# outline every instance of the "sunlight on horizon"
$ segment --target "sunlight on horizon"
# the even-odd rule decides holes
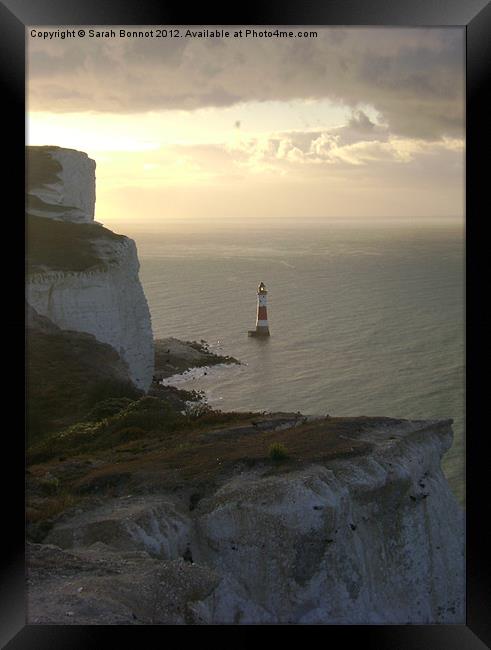
[[[86,40],[73,43],[28,40],[27,139],[28,145],[52,145],[84,151],[96,161],[96,219],[106,223],[189,219],[308,218],[383,218],[464,217],[464,190],[463,81],[462,36],[458,30],[351,29],[335,30],[324,28],[316,41],[297,43],[183,41],[168,48],[130,41],[99,42],[94,50]]]

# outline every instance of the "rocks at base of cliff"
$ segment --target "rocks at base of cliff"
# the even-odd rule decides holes
[[[211,351],[205,341],[197,342],[182,341],[172,337],[158,339],[154,341],[155,358],[154,369],[154,380],[159,381],[174,375],[179,374],[196,367],[211,366],[219,364],[241,364],[238,360],[230,356],[225,356],[216,354]]]

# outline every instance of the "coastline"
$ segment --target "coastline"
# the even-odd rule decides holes
[[[233,357],[228,355],[220,355],[212,352],[208,343],[203,338],[200,342],[194,341],[185,341],[172,337],[154,339],[155,357],[154,382],[159,382],[185,373],[197,368],[209,368],[216,365],[242,365],[240,361]]]

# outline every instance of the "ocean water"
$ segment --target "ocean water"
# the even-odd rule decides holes
[[[204,390],[211,405],[223,410],[296,411],[311,414],[387,416],[419,419],[454,418],[454,444],[444,458],[444,470],[455,493],[463,504],[465,496],[464,463],[464,229],[461,223],[446,221],[265,220],[253,219],[241,223],[235,220],[210,222],[168,222],[156,228],[123,229],[136,240],[141,264],[140,276],[149,304],[155,336],[208,341],[214,350],[240,358],[244,365],[212,368],[207,374],[194,373],[180,387]],[[267,285],[271,337],[266,340],[248,338],[247,331],[255,326],[257,284],[262,281]]]

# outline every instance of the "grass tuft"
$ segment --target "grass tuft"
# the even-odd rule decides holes
[[[275,461],[279,460],[283,460],[289,458],[289,456],[286,447],[282,444],[277,442],[270,445],[269,450],[269,455],[271,459]]]

